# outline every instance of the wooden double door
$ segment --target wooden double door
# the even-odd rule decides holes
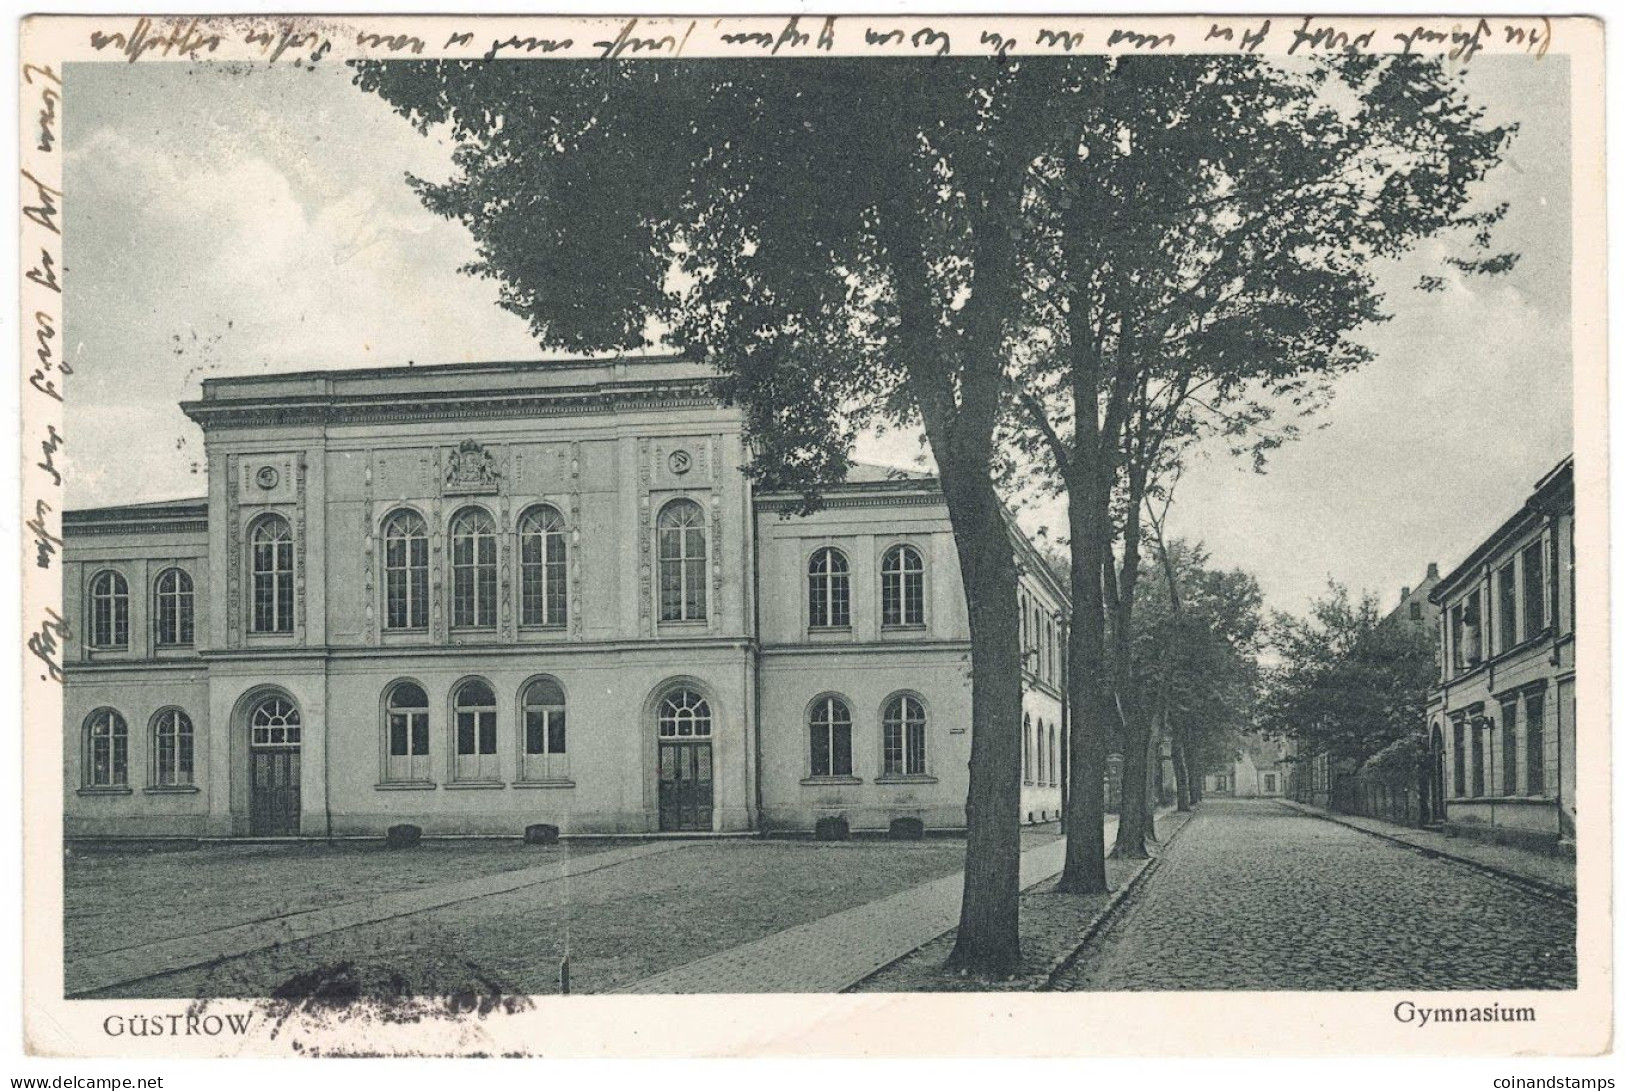
[[[713,783],[711,744],[709,740],[680,740],[660,739],[658,745],[658,789],[659,827],[661,831],[710,831],[712,827]]]
[[[251,748],[250,835],[263,837],[297,836],[300,832],[300,750],[290,747],[274,748]]]

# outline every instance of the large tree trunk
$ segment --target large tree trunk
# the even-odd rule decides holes
[[[1181,812],[1187,812],[1191,810],[1193,803],[1190,781],[1182,730],[1176,723],[1171,730],[1172,744],[1172,757],[1176,781],[1176,809]]]
[[[1074,489],[1069,511],[1073,613],[1068,668],[1069,710],[1071,741],[1067,774],[1071,783],[1064,814],[1067,853],[1058,891],[1070,893],[1103,893],[1109,890],[1105,867],[1104,821],[1105,817],[1104,782],[1107,761],[1106,742],[1110,724],[1116,716],[1113,688],[1106,667],[1105,620],[1102,572],[1107,557],[1110,529],[1099,516],[1105,507],[1091,502],[1091,493],[1107,489],[1097,466],[1079,467],[1080,489]]]
[[[947,963],[950,968],[997,976],[1010,976],[1019,970],[1021,671],[1016,568],[1011,540],[989,474],[967,474],[965,481],[949,486],[950,470],[941,466],[967,601],[971,639],[972,729],[968,799],[965,879],[957,941]]]
[[[1114,858],[1145,859],[1149,856],[1146,844],[1149,833],[1147,820],[1148,726],[1129,710],[1125,709],[1123,728],[1124,735],[1122,793],[1117,834],[1111,854]]]

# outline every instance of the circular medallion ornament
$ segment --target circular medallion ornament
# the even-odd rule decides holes
[[[685,474],[691,469],[692,461],[690,454],[683,450],[678,450],[671,453],[668,460],[669,467],[674,474],[680,475]]]
[[[279,481],[278,471],[273,466],[263,466],[256,472],[256,482],[261,488],[269,490],[275,488]]]

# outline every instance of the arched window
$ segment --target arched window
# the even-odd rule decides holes
[[[494,524],[489,514],[480,508],[468,508],[458,513],[451,524],[452,564],[452,611],[451,624],[453,628],[490,628],[496,625],[496,582],[497,548]]]
[[[385,628],[391,630],[426,630],[428,626],[429,597],[428,548],[427,524],[415,511],[403,510],[390,515],[384,525],[384,560]]]
[[[891,548],[884,555],[882,565],[882,625],[887,626],[912,626],[924,624],[924,568],[920,554],[913,546],[899,545]]]
[[[258,633],[291,633],[293,629],[294,595],[294,539],[288,521],[280,515],[266,515],[254,524],[250,537],[253,604],[252,629]]]
[[[551,678],[540,678],[530,683],[525,689],[522,700],[523,744],[521,779],[529,781],[562,780],[568,777],[565,694],[559,684]]]
[[[287,699],[279,696],[272,696],[259,701],[250,716],[250,737],[251,745],[258,748],[277,747],[298,747],[301,742],[301,721],[298,707]]]
[[[425,690],[415,682],[401,681],[391,686],[386,699],[386,759],[385,780],[391,782],[425,782],[431,780],[429,761],[429,715],[428,700]]]
[[[850,626],[850,581],[848,560],[841,551],[832,547],[824,547],[814,552],[809,562],[808,573],[809,603],[809,628],[846,628]]]
[[[187,786],[194,784],[194,727],[188,716],[178,709],[169,709],[159,714],[153,725],[153,784],[162,787]]]
[[[128,733],[126,721],[118,712],[108,709],[95,711],[86,722],[85,733],[86,750],[84,772],[84,783],[88,788],[119,788],[128,786]]]
[[[1045,748],[1045,724],[1041,718],[1037,721],[1035,738],[1036,760],[1035,782],[1041,786],[1048,783],[1047,754]]]
[[[1032,783],[1034,776],[1034,743],[1033,726],[1030,714],[1024,714],[1023,723],[1022,777],[1024,782]]]
[[[810,712],[811,776],[852,776],[851,726],[852,720],[848,705],[838,697],[826,696],[815,701]]]
[[[525,626],[562,627],[567,623],[567,549],[565,523],[561,514],[550,505],[529,510],[519,524],[521,561],[520,566],[520,623]]]
[[[1057,739],[1057,727],[1052,722],[1049,726],[1049,738],[1048,742],[1050,758],[1049,764],[1050,778],[1049,784],[1053,787],[1058,786],[1060,782],[1059,753]]]
[[[663,738],[709,738],[712,730],[712,718],[708,704],[703,697],[691,690],[685,688],[676,690],[664,697],[658,709],[657,722],[659,736]]]
[[[659,570],[660,620],[664,622],[696,621],[705,619],[707,615],[706,572],[707,547],[702,508],[692,500],[680,499],[667,504],[661,511],[657,523]]]
[[[170,568],[160,573],[155,585],[154,632],[157,646],[188,646],[194,644],[194,587],[192,578],[184,569]]]
[[[883,773],[889,776],[909,776],[926,775],[926,715],[923,703],[916,696],[901,694],[890,699],[885,707],[883,718]]]
[[[111,570],[98,573],[91,582],[91,646],[100,649],[127,649],[128,643],[129,602],[127,581],[122,574]]]
[[[456,692],[454,703],[456,747],[453,778],[460,781],[495,781],[499,779],[496,739],[496,700],[490,685],[482,679],[473,679],[463,683]]]

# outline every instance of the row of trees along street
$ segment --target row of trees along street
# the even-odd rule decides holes
[[[1258,711],[1258,727],[1266,734],[1295,740],[1300,757],[1324,755],[1375,774],[1392,784],[1416,791],[1426,807],[1434,807],[1427,770],[1426,706],[1429,690],[1437,678],[1436,635],[1430,628],[1383,616],[1372,593],[1355,599],[1345,586],[1333,582],[1303,618],[1278,614],[1269,625],[1269,641],[1279,658],[1269,671]]]
[[[969,610],[973,696],[965,887],[952,968],[1003,977],[1018,968],[1021,686],[1017,577],[1005,499],[1013,495],[1065,499],[1072,604],[1067,771],[1071,785],[1101,784],[1111,737],[1121,738],[1125,787],[1116,852],[1145,854],[1152,724],[1200,721],[1213,694],[1182,691],[1153,665],[1136,677],[1136,636],[1155,615],[1143,561],[1188,563],[1147,548],[1147,506],[1166,502],[1175,472],[1199,443],[1232,450],[1259,463],[1326,400],[1332,380],[1368,358],[1355,332],[1385,316],[1375,270],[1436,235],[1459,240],[1458,271],[1498,273],[1513,259],[1492,252],[1490,230],[1505,209],[1473,209],[1470,190],[1501,157],[1509,130],[1488,126],[1442,63],[1418,57],[1346,57],[1286,62],[1253,57],[876,60],[866,59],[571,63],[358,62],[356,80],[420,128],[455,140],[454,175],[442,182],[411,178],[427,209],[465,224],[478,248],[468,273],[497,281],[501,304],[525,318],[544,347],[580,352],[638,349],[658,340],[717,367],[719,395],[743,407],[760,484],[800,492],[809,511],[846,471],[855,439],[867,428],[921,429],[951,517]],[[1063,891],[1106,890],[1103,793],[1068,792]],[[1184,743],[1191,782],[1199,777],[1194,738]],[[1194,607],[1170,596],[1166,619]]]

